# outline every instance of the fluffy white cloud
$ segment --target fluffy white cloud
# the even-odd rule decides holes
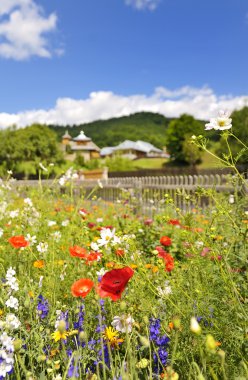
[[[125,3],[128,5],[130,5],[139,10],[145,9],[152,10],[156,9],[160,1],[161,0],[125,0]]]
[[[70,98],[60,98],[57,100],[54,108],[47,110],[30,110],[14,114],[0,113],[0,127],[4,128],[14,124],[21,127],[37,122],[47,124],[59,124],[61,125],[85,123],[100,119],[107,119],[113,117],[118,117],[128,115],[136,112],[147,111],[163,114],[168,117],[177,117],[184,113],[188,113],[199,119],[207,120],[211,117],[215,117],[219,110],[223,109],[231,112],[235,109],[239,109],[248,104],[248,96],[238,96],[234,97],[229,95],[217,96],[210,87],[194,88],[186,86],[175,90],[170,90],[163,87],[156,88],[153,94],[149,96],[141,94],[126,96],[118,95],[111,92],[100,91],[90,93],[89,97],[81,100],[77,100]]]
[[[53,31],[56,27],[57,17],[55,13],[50,14],[47,18],[43,13],[43,9],[32,0],[0,0],[0,56],[10,59],[21,60],[25,60],[32,56],[49,57],[51,56],[51,52],[48,41],[44,34]]]

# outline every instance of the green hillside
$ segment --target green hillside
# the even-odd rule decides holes
[[[156,147],[161,148],[165,145],[165,132],[171,119],[167,118],[162,115],[148,112],[141,112],[128,116],[106,120],[101,120],[85,124],[63,127],[53,125],[49,127],[56,132],[58,136],[59,141],[66,130],[66,128],[72,137],[76,137],[82,129],[87,136],[91,137],[94,142],[101,148],[107,146],[114,146],[122,142],[127,139],[135,141],[138,140],[143,140],[154,144]]]

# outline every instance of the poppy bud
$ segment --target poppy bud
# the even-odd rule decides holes
[[[14,349],[15,352],[19,351],[22,347],[22,341],[19,339],[15,339],[13,343]]]
[[[127,302],[122,301],[120,304],[120,308],[123,312],[125,310],[127,306],[126,303]]]
[[[60,320],[62,321],[59,321],[58,327],[58,331],[61,333],[63,333],[66,329],[66,322],[64,320]]]
[[[215,353],[216,347],[216,342],[212,335],[208,334],[206,337],[206,347],[209,352],[214,353]]]
[[[140,339],[139,337],[141,345],[145,347],[149,347],[150,345],[149,339],[144,336],[140,336]]]
[[[78,337],[80,342],[85,342],[87,339],[87,335],[85,331],[81,331],[79,335],[79,337]]]

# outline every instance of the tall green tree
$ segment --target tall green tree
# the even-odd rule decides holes
[[[169,124],[168,128],[166,131],[166,144],[167,150],[171,156],[171,160],[179,164],[186,164],[190,163],[188,159],[188,150],[184,148],[188,140],[189,145],[190,144],[189,140],[192,135],[197,135],[204,134],[204,127],[202,122],[196,120],[193,116],[187,114],[183,114],[177,119],[172,120]],[[199,155],[200,153],[198,151],[198,159],[200,158]]]
[[[20,129],[12,128],[0,132],[0,165],[6,169],[10,169],[14,172],[18,172],[19,168],[23,167],[23,163],[28,163],[34,167],[36,172],[41,161],[45,165],[51,163],[60,164],[64,161],[62,153],[58,145],[55,133],[46,126],[37,124],[35,124],[28,127]]]

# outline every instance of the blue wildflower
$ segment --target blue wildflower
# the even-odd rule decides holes
[[[41,295],[38,296],[39,301],[37,306],[38,316],[42,319],[43,319],[48,315],[49,309],[49,304],[48,300],[47,300]]]

